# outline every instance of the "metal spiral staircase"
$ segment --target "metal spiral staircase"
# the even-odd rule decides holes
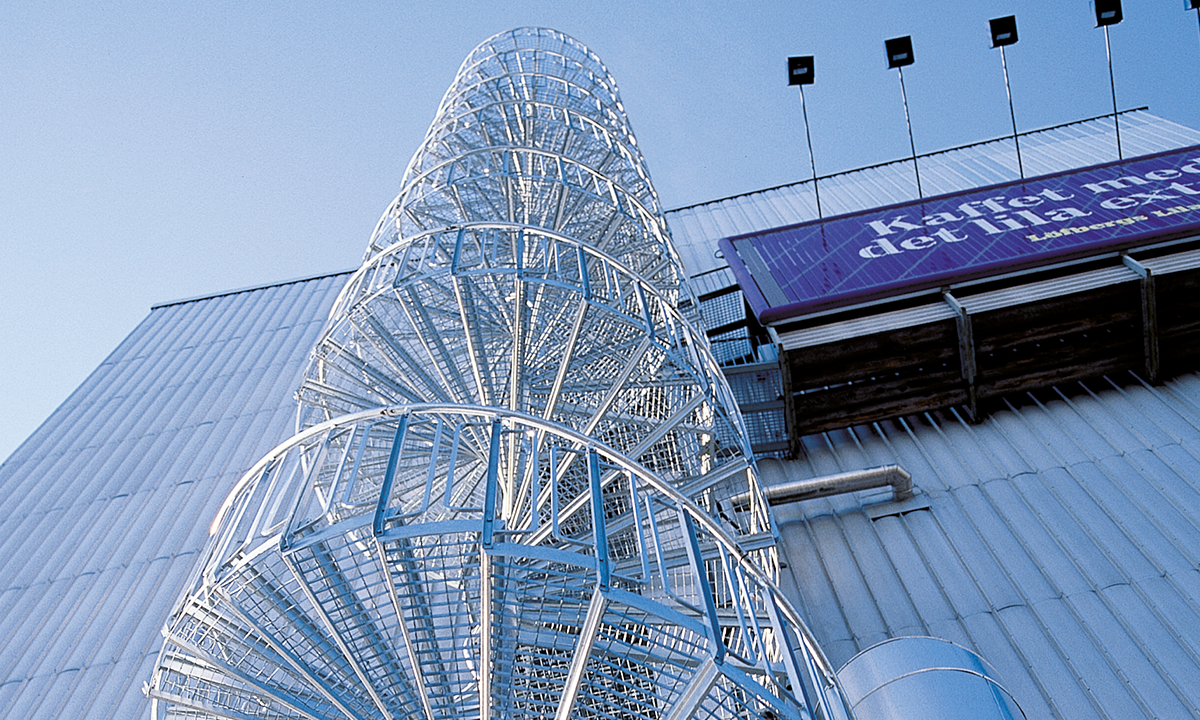
[[[849,718],[833,670],[776,584],[777,562],[770,525],[737,406],[693,319],[695,309],[614,82],[594,53],[558,31],[525,27],[487,39],[464,62],[404,177],[401,192],[379,221],[365,258],[336,303],[298,392],[298,432],[243,475],[213,522],[211,539],[164,628],[165,641],[148,687],[155,717],[170,718],[733,718]]]

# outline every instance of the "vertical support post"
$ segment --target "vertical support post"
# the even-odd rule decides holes
[[[799,459],[801,448],[796,415],[796,405],[788,352],[780,346],[778,361],[780,372],[781,388],[784,404],[785,431],[787,435],[789,455],[793,459]]]
[[[1019,142],[1019,136],[1015,120],[1015,115],[1007,68],[1005,50],[1005,46],[1000,46],[1004,78],[1008,102],[1010,109],[1010,116],[1013,132],[1013,137],[1018,161],[1019,177],[1024,180],[1023,164]]]
[[[817,174],[815,168],[815,161],[811,139],[809,124],[807,117],[806,104],[804,96],[803,85],[799,85],[799,90],[801,102],[803,119],[810,163],[813,179],[814,189],[818,218],[822,218],[823,214],[819,192],[819,184]]]
[[[480,624],[480,656],[478,668],[479,708],[479,720],[491,720],[491,677],[493,646],[492,577],[492,563],[488,548],[480,546]]]
[[[902,94],[902,99],[910,143],[918,194],[918,198],[923,198],[923,193],[920,179],[918,162],[912,130],[903,77],[902,67],[897,67]]]
[[[481,613],[480,652],[478,687],[480,695],[480,720],[491,720],[491,678],[493,647],[494,621],[492,611],[492,591],[493,575],[491,553],[494,542],[496,499],[499,481],[499,471],[502,434],[502,420],[496,417],[492,423],[483,514],[483,526],[481,535],[480,552]]]
[[[971,422],[975,423],[980,420],[978,411],[976,378],[977,373],[972,320],[966,308],[947,290],[943,295],[944,301],[955,311],[959,346],[959,351],[962,376],[967,385],[967,404]]]
[[[1161,375],[1155,285],[1155,279],[1150,269],[1128,255],[1122,255],[1123,264],[1141,278],[1141,302],[1145,367],[1150,384],[1158,384]]]
[[[725,651],[719,619],[716,609],[712,586],[709,581],[702,554],[700,550],[693,520],[690,515],[683,507],[678,507],[678,513],[685,532],[685,548],[697,580],[697,593],[700,597],[707,622],[707,628],[713,647],[713,661],[718,664],[724,663]]]
[[[483,512],[483,527],[481,543],[485,549],[490,550],[493,545],[495,526],[496,497],[499,483],[500,456],[502,433],[502,421],[498,418],[493,421],[492,426],[488,465],[486,475],[485,498]]]
[[[597,569],[597,581],[600,591],[606,591],[609,587],[609,580],[608,547],[604,512],[603,491],[601,485],[601,474],[598,454],[595,449],[588,449],[588,467],[591,492],[593,529]]]
[[[1104,25],[1104,29],[1108,66],[1110,78],[1110,87],[1112,99],[1114,123],[1118,153],[1118,160],[1123,159],[1123,153],[1119,125],[1119,114],[1117,108],[1117,102],[1115,94],[1115,82],[1113,68],[1108,25]]]
[[[399,458],[405,438],[409,418],[407,414],[401,416],[398,420],[382,484],[373,519],[373,535],[378,538],[384,534],[387,507],[391,494]]]

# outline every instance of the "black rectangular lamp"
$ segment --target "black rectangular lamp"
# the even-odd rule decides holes
[[[789,86],[796,85],[806,85],[813,84],[814,80],[814,56],[795,56],[788,58],[788,82]]]
[[[1015,44],[1018,40],[1017,30],[1015,16],[1011,15],[990,20],[990,29],[993,48]]]
[[[1097,27],[1112,25],[1119,23],[1123,20],[1122,10],[1120,0],[1094,0],[1094,4]]]
[[[896,38],[885,40],[885,48],[888,58],[888,69],[897,68],[913,64],[914,60],[911,36],[904,36]]]

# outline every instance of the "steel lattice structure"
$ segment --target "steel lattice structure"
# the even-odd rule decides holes
[[[336,303],[299,392],[298,432],[244,475],[213,522],[213,539],[164,629],[166,640],[148,690],[165,717],[684,718],[847,717],[834,674],[796,613],[775,589],[776,562],[771,531],[738,410],[703,337],[690,322],[695,303],[687,289],[652,187],[611,77],[598,58],[578,42],[555,31],[528,27],[492,37],[467,57],[370,242],[366,258]]]

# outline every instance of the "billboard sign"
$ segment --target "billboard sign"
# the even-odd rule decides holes
[[[721,248],[759,320],[765,324],[912,292],[931,290],[951,284],[1129,248],[1200,232],[1200,145],[1194,147],[941,196],[720,240]]]

